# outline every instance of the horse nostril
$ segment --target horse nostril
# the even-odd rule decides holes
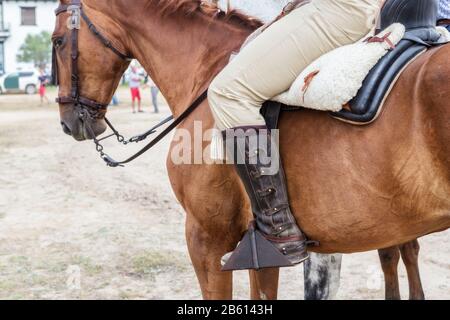
[[[65,133],[68,135],[71,135],[71,131],[69,127],[63,122],[61,122],[61,125],[64,132]]]

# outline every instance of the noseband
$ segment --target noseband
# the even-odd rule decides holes
[[[94,25],[83,10],[81,0],[73,0],[69,5],[61,4],[55,11],[56,16],[66,12],[71,14],[69,19],[67,25],[71,32],[71,95],[59,97],[55,101],[60,104],[73,104],[79,115],[81,121],[83,121],[87,129],[93,137],[97,151],[108,166],[113,167],[122,166],[136,159],[154,146],[172,131],[198,107],[207,97],[207,91],[203,92],[180,116],[175,119],[172,115],[162,121],[142,134],[126,139],[115,129],[109,120],[105,116],[105,120],[113,133],[105,137],[97,139],[87,119],[100,119],[102,112],[106,111],[108,104],[103,104],[80,95],[79,81],[78,62],[79,53],[78,48],[78,36],[81,25],[81,19],[86,22],[91,32],[101,43],[124,61],[131,61],[133,58],[117,49]],[[137,143],[143,141],[156,132],[156,130],[172,120],[175,120],[158,135],[137,153],[123,161],[116,161],[104,152],[104,148],[101,143],[104,140],[115,136],[118,142],[126,145],[133,142]],[[55,44],[53,45],[52,68],[52,79],[53,85],[59,85],[58,76],[58,69]]]

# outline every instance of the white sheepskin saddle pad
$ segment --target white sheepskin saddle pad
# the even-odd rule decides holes
[[[436,30],[441,36],[443,40],[443,42],[450,42],[450,31],[448,31],[445,27],[439,26],[438,27],[437,25]]]
[[[401,24],[395,23],[385,30],[373,37],[362,39],[356,43],[338,48],[322,56],[309,65],[299,76],[288,91],[276,96],[272,100],[291,106],[295,106],[326,111],[339,111],[356,96],[370,70],[374,67],[381,58],[387,54],[389,50],[393,49],[403,37],[405,33],[405,27]]]

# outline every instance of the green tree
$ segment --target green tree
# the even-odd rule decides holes
[[[17,55],[18,62],[32,62],[36,67],[45,68],[50,61],[51,57],[51,36],[49,32],[44,31],[39,34],[33,35],[27,35],[24,44],[20,47],[19,52]]]

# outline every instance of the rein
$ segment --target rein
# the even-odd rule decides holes
[[[156,132],[155,130],[165,124],[174,119],[172,116],[166,119],[143,134],[134,137],[128,140],[124,140],[123,136],[120,135],[106,118],[104,119],[112,130],[114,134],[101,139],[94,138],[94,143],[96,144],[96,148],[99,153],[101,158],[105,161],[108,166],[113,167],[123,166],[124,165],[131,162],[139,157],[149,150],[164,138],[192,113],[207,97],[207,91],[204,91],[189,107],[164,130],[137,153],[125,160],[121,161],[116,161],[103,151],[103,147],[100,142],[112,136],[117,136],[118,141],[126,145],[133,142],[137,143],[146,139],[150,135]],[[88,124],[86,129],[90,130],[90,134],[94,136],[91,128]]]
[[[95,26],[82,9],[82,5],[81,0],[72,0],[70,5],[61,4],[55,11],[56,16],[66,12],[71,13],[68,23],[68,27],[71,32],[71,95],[59,97],[55,101],[60,104],[73,104],[75,108],[79,110],[79,118],[84,124],[87,131],[92,135],[97,151],[105,162],[110,167],[118,167],[131,162],[142,155],[158,143],[172,131],[198,107],[207,97],[207,89],[176,119],[172,116],[165,119],[155,126],[151,128],[144,133],[133,137],[127,140],[116,130],[112,124],[105,116],[104,120],[113,133],[102,138],[97,139],[88,120],[99,119],[101,113],[107,109],[108,104],[103,104],[80,95],[78,64],[79,51],[78,50],[78,32],[81,27],[81,18],[85,21],[91,32],[104,46],[108,48],[119,57],[126,61],[131,61],[133,58],[117,49]],[[139,151],[135,154],[127,159],[122,161],[117,161],[104,152],[104,148],[101,142],[107,139],[115,136],[118,142],[124,145],[141,142],[156,132],[157,129],[166,124],[174,119],[170,125]],[[56,52],[56,46],[53,44],[52,69],[52,81],[54,85],[59,85],[58,76],[58,70]]]

